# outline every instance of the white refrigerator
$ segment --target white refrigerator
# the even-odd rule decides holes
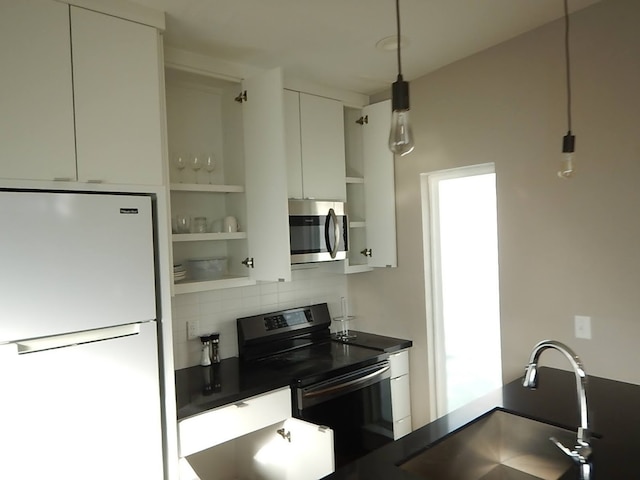
[[[159,480],[163,478],[162,438],[157,331],[156,286],[153,216],[153,197],[146,195],[0,190],[0,479],[140,479]]]

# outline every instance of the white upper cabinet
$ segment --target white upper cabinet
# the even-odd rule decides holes
[[[389,100],[364,107],[363,114],[368,118],[368,122],[363,129],[364,194],[367,213],[366,222],[366,230],[367,248],[371,250],[371,254],[368,258],[368,265],[374,267],[397,267],[396,232],[394,158],[388,147],[388,137],[391,119],[391,105]]]
[[[290,198],[304,198],[346,201],[345,176],[344,124],[342,103],[336,100],[298,92],[286,91],[285,96],[286,129],[287,141],[288,189]]]
[[[162,185],[163,181],[162,172],[161,98],[160,89],[159,41],[157,30],[151,27],[71,6],[71,22],[73,46],[73,62],[78,170],[78,180],[84,182],[95,182]]]
[[[270,280],[291,281],[291,273],[288,218],[286,159],[285,154],[283,82],[281,69],[275,69],[243,81],[243,90],[247,93],[246,100],[243,104],[243,116],[245,151],[245,177],[249,251],[254,263],[250,276],[255,280]]]
[[[68,5],[47,0],[0,1],[0,62],[2,69],[0,80],[0,178],[50,180],[58,178],[75,179],[76,174],[69,20]]]
[[[173,265],[186,266],[186,277],[175,278],[173,291],[177,294],[250,285],[260,281],[289,281],[291,277],[288,228],[282,75],[279,69],[252,76],[240,84],[205,74],[198,74],[178,69],[166,68],[166,80],[168,141],[171,161],[169,165],[171,214],[174,221],[179,216],[191,219],[191,226],[183,230],[174,224],[172,258]],[[227,266],[219,275],[199,274],[190,268],[192,259],[225,257]],[[214,169],[208,173],[205,167],[193,172],[190,161],[196,156],[214,159]],[[223,219],[229,216],[236,217],[238,226],[237,231],[224,230]],[[186,159],[186,166],[181,171],[175,161],[178,156]],[[201,217],[203,228],[194,228],[195,217]]]
[[[300,125],[300,96],[299,92],[288,90],[284,90],[284,97],[285,127],[286,151],[287,168],[288,196],[291,198],[296,198],[300,199],[304,198],[303,193],[302,166],[301,138]]]
[[[0,178],[35,180],[56,180],[129,184],[162,184],[162,122],[160,89],[159,36],[155,28],[50,0],[0,1],[0,60],[4,69],[0,79],[0,154]]]
[[[349,216],[350,249],[345,266],[345,273],[356,273],[369,270],[374,267],[397,267],[395,203],[394,159],[387,145],[391,116],[391,106],[389,100],[364,107],[364,109],[345,108],[346,166],[347,201]]]

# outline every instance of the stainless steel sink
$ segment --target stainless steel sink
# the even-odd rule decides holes
[[[532,420],[502,411],[496,410],[452,434],[433,446],[418,454],[402,464],[400,468],[413,474],[420,478],[432,480],[559,480],[573,465],[572,460],[559,450],[548,438],[553,436],[566,445],[574,445],[576,432]]]

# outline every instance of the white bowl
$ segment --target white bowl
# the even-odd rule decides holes
[[[214,280],[222,278],[227,272],[227,267],[228,257],[209,257],[211,258],[193,259],[189,259],[187,262],[187,269],[188,277],[194,280]]]

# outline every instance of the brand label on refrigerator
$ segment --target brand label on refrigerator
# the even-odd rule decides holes
[[[138,208],[120,208],[120,214],[137,214],[139,213]]]

